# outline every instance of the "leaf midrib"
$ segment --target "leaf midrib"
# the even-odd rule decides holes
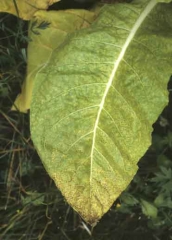
[[[136,21],[127,38],[122,48],[117,60],[114,62],[114,66],[110,76],[108,80],[106,88],[100,104],[96,119],[93,132],[93,138],[91,152],[90,159],[91,157],[90,170],[90,201],[91,199],[91,192],[92,174],[93,162],[94,156],[94,152],[96,140],[96,135],[100,117],[104,106],[105,100],[106,98],[113,81],[114,78],[122,59],[123,59],[124,56],[126,51],[135,35],[137,31],[148,15],[156,5],[157,3],[157,1],[155,0],[151,0],[144,9]]]

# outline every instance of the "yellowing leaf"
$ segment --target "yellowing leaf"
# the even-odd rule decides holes
[[[42,11],[38,11],[33,19],[30,24],[29,35],[31,41],[28,46],[28,56],[27,75],[26,79],[22,87],[22,93],[18,95],[18,96],[11,110],[15,110],[17,109],[22,112],[27,112],[28,109],[30,109],[30,105],[32,94],[33,83],[35,76],[40,68],[47,63],[53,51],[61,45],[64,41],[67,35],[68,34],[80,29],[88,27],[95,18],[95,13],[85,10],[67,10],[63,11],[48,11],[50,12]],[[38,29],[37,26],[43,21],[51,24],[45,29]],[[37,24],[33,27],[33,23],[37,20]]]
[[[0,12],[5,12],[10,13],[19,17],[25,20],[30,20],[37,11],[41,10],[45,10],[51,5],[56,2],[61,1],[59,0],[1,0],[0,5]]]
[[[137,171],[137,163],[147,150],[151,142],[152,125],[159,115],[168,101],[167,83],[172,72],[172,49],[171,45],[172,35],[172,20],[171,16],[172,6],[164,3],[159,3],[155,0],[136,0],[129,4],[105,5],[94,23],[88,28],[77,31],[68,37],[62,45],[52,53],[50,60],[38,73],[35,79],[31,107],[31,132],[33,141],[46,169],[70,205],[90,224],[95,224],[108,210],[119,195],[128,185]]]

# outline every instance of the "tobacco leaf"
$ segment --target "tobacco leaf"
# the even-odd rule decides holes
[[[151,142],[152,125],[156,120],[168,101],[167,83],[172,72],[171,60],[172,56],[171,42],[172,38],[172,20],[171,16],[172,8],[171,4],[159,3],[155,0],[136,0],[129,4],[106,5],[101,10],[96,20],[89,28],[80,30],[68,35],[65,41],[60,47],[54,50],[47,64],[40,69],[35,78],[31,108],[31,133],[34,144],[48,173],[54,180],[69,204],[89,223],[93,225],[106,213],[120,194],[128,185],[137,171],[137,163],[147,150]]]
[[[26,78],[22,87],[22,92],[17,97],[11,110],[18,110],[22,112],[27,112],[28,109],[30,109],[30,104],[32,95],[33,83],[35,76],[41,67],[47,63],[53,51],[59,47],[64,42],[67,35],[68,34],[80,29],[88,27],[93,20],[95,19],[96,15],[95,13],[90,11],[84,10],[72,10],[57,11],[38,11],[35,16],[30,23],[29,32],[29,37],[31,40],[29,43],[27,51],[28,52],[27,63],[28,61],[27,68],[27,74]],[[42,25],[47,26],[45,29],[41,29]]]
[[[34,15],[37,11],[41,10],[45,10],[51,5],[56,2],[61,1],[59,0],[1,0],[0,7],[0,12],[6,12],[17,16],[25,20],[30,20]]]

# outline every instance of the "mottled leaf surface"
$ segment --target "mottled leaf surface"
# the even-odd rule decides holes
[[[46,169],[70,205],[90,224],[96,223],[111,206],[115,200],[131,181],[137,170],[137,162],[147,150],[151,142],[152,125],[168,101],[167,85],[172,69],[171,65],[172,51],[171,45],[172,33],[172,20],[171,16],[172,8],[170,4],[159,3],[155,0],[147,1],[137,1],[127,4],[108,5],[103,7],[96,20],[89,28],[77,31],[69,37],[59,48],[54,51],[48,64],[42,68],[36,76],[31,107],[31,131],[33,141]]]

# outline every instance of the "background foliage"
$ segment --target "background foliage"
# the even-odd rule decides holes
[[[35,239],[56,240],[78,240],[82,239],[107,240],[114,239],[123,240],[146,239],[165,240],[172,239],[172,147],[172,80],[169,81],[169,104],[164,110],[154,125],[154,131],[152,135],[152,145],[139,163],[139,170],[135,177],[127,189],[114,204],[109,212],[103,217],[98,225],[94,229],[90,229],[74,211],[70,207],[64,200],[57,188],[46,172],[34,148],[30,138],[29,125],[29,114],[22,114],[18,112],[11,112],[10,108],[16,96],[20,91],[25,75],[27,60],[26,61],[28,40],[27,33],[27,23],[8,14],[0,14],[0,21],[0,109],[1,113],[0,120],[0,208],[0,235],[3,240],[15,240],[22,239],[31,240]]]

